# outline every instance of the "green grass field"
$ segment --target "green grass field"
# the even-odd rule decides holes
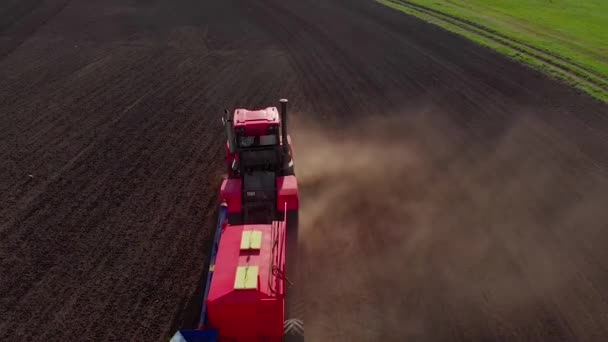
[[[608,0],[377,0],[382,3],[444,27],[529,64],[588,92],[597,98],[608,101]]]

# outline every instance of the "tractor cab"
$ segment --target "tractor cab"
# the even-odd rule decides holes
[[[258,110],[235,109],[233,123],[237,135],[237,141],[240,147],[245,148],[255,145],[259,146],[272,145],[279,145],[279,131],[280,121],[279,114],[276,107],[267,107],[269,108]]]
[[[269,171],[284,175],[293,174],[293,167],[291,147],[286,128],[287,100],[281,100],[282,112],[280,114],[275,106],[257,110],[235,109],[233,116],[227,111],[222,119],[227,133],[226,156],[229,178],[240,177],[249,172],[260,171]]]
[[[236,172],[241,174],[245,174],[249,171],[278,171],[281,167],[282,153],[280,143],[280,121],[278,112],[275,107],[270,107],[265,109],[251,111],[244,109],[237,109],[234,113],[233,122],[235,137],[237,165]]]
[[[255,110],[238,109],[234,111],[234,129],[236,136],[237,147],[243,150],[259,148],[272,148],[280,146],[279,129],[280,123],[279,114],[275,107],[269,107],[265,109]]]
[[[295,186],[294,168],[292,157],[292,151],[286,126],[287,120],[287,100],[281,100],[281,113],[274,107],[256,110],[236,109],[232,115],[227,111],[222,119],[227,133],[226,153],[226,161],[228,173],[228,181],[235,185],[227,184],[232,189],[238,191],[240,200],[239,208],[240,218],[236,222],[259,223],[271,223],[282,210],[277,210],[277,202],[280,196],[283,185],[291,186],[289,181],[285,182],[286,177],[293,177]]]

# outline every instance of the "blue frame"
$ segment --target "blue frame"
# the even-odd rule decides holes
[[[210,284],[214,273],[214,268],[218,251],[219,243],[220,238],[223,225],[226,218],[227,210],[227,206],[225,203],[221,203],[219,210],[218,219],[213,241],[212,250],[210,257],[209,269],[205,286],[202,306],[200,318],[199,322],[199,326],[204,326],[207,322],[207,312],[206,301],[208,296]]]
[[[227,211],[227,205],[222,203],[219,209],[218,220],[214,234],[214,238],[210,257],[209,268],[206,282],[204,286],[204,292],[201,312],[199,322],[199,326],[205,326],[207,322],[207,310],[206,303],[212,278],[214,273],[214,268],[216,260],[222,228],[226,219]],[[178,330],[171,340],[171,342],[216,342],[219,338],[217,330],[211,329],[207,330]]]

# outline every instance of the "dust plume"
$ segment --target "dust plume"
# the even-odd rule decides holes
[[[493,136],[484,138],[431,110],[358,122],[351,128],[333,131],[319,127],[298,117],[294,137],[296,169],[301,191],[300,238],[306,293],[306,335],[310,341],[362,341],[519,339],[542,338],[541,331],[552,331],[559,339],[585,335],[585,327],[577,324],[578,315],[590,314],[590,305],[605,298],[593,286],[598,269],[587,261],[600,257],[607,237],[602,231],[608,221],[608,216],[601,206],[608,201],[606,181],[574,147],[560,141],[558,134],[531,115],[510,123]]]

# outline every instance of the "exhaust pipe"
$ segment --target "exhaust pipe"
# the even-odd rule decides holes
[[[283,151],[283,175],[294,175],[294,166],[292,157],[290,152],[290,148],[288,140],[287,129],[287,125],[288,121],[287,116],[287,107],[288,99],[280,99],[281,109],[281,135]]]
[[[233,123],[233,119],[228,110],[226,108],[225,113],[225,117],[224,124],[226,131],[229,148],[231,154],[234,154],[236,151],[236,145],[234,128]]]
[[[280,116],[281,114],[281,129],[282,139],[283,149],[285,153],[288,153],[289,147],[288,148],[287,127],[287,106],[288,100],[286,99],[280,99],[281,111]]]

